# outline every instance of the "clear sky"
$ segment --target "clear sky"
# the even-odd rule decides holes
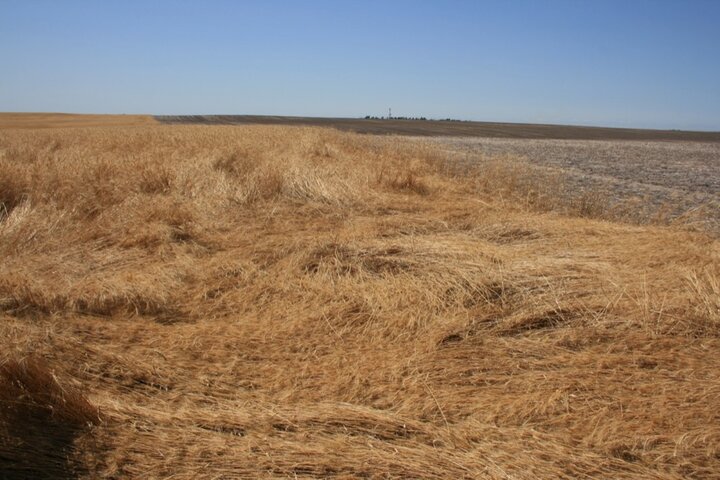
[[[51,111],[96,113],[211,114],[252,114],[326,116],[384,115],[391,106],[395,115],[500,121],[720,130],[720,0],[526,0],[432,0],[304,0],[197,0],[193,1],[133,0],[0,0],[0,111]]]

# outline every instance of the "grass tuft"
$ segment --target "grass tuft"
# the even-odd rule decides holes
[[[29,357],[20,359],[6,359],[0,366],[0,466],[6,478],[72,478],[81,473],[75,457],[75,442],[89,427],[102,423],[97,407],[93,406],[77,388],[60,380],[45,362],[38,358]]]

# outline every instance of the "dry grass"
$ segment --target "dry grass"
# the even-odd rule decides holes
[[[35,358],[19,359],[8,359],[0,367],[0,442],[3,478],[65,478],[88,472],[82,462],[77,458],[76,443],[85,431],[101,421],[99,412],[73,385],[62,384],[43,361]]]
[[[11,476],[146,478],[357,478],[716,478],[720,476],[720,247],[714,237],[688,229],[629,225],[565,214],[536,204],[553,201],[550,188],[525,201],[502,192],[529,191],[510,182],[533,182],[504,172],[462,172],[429,145],[308,128],[149,126],[145,127],[0,131],[0,257],[0,338],[2,342],[0,413],[0,470]]]

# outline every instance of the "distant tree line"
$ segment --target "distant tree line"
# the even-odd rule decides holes
[[[460,122],[464,122],[467,120],[462,120],[449,118],[441,119],[429,119],[425,117],[416,117],[396,116],[386,117],[367,115],[363,119],[370,120],[404,120],[425,121],[429,120],[434,121]]]

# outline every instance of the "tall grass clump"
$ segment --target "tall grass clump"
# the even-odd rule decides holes
[[[81,465],[75,457],[74,444],[90,427],[101,422],[99,411],[73,386],[61,381],[44,361],[38,358],[29,357],[20,359],[5,358],[0,365],[0,456],[3,467],[3,475],[9,478],[71,478],[81,472]]]

